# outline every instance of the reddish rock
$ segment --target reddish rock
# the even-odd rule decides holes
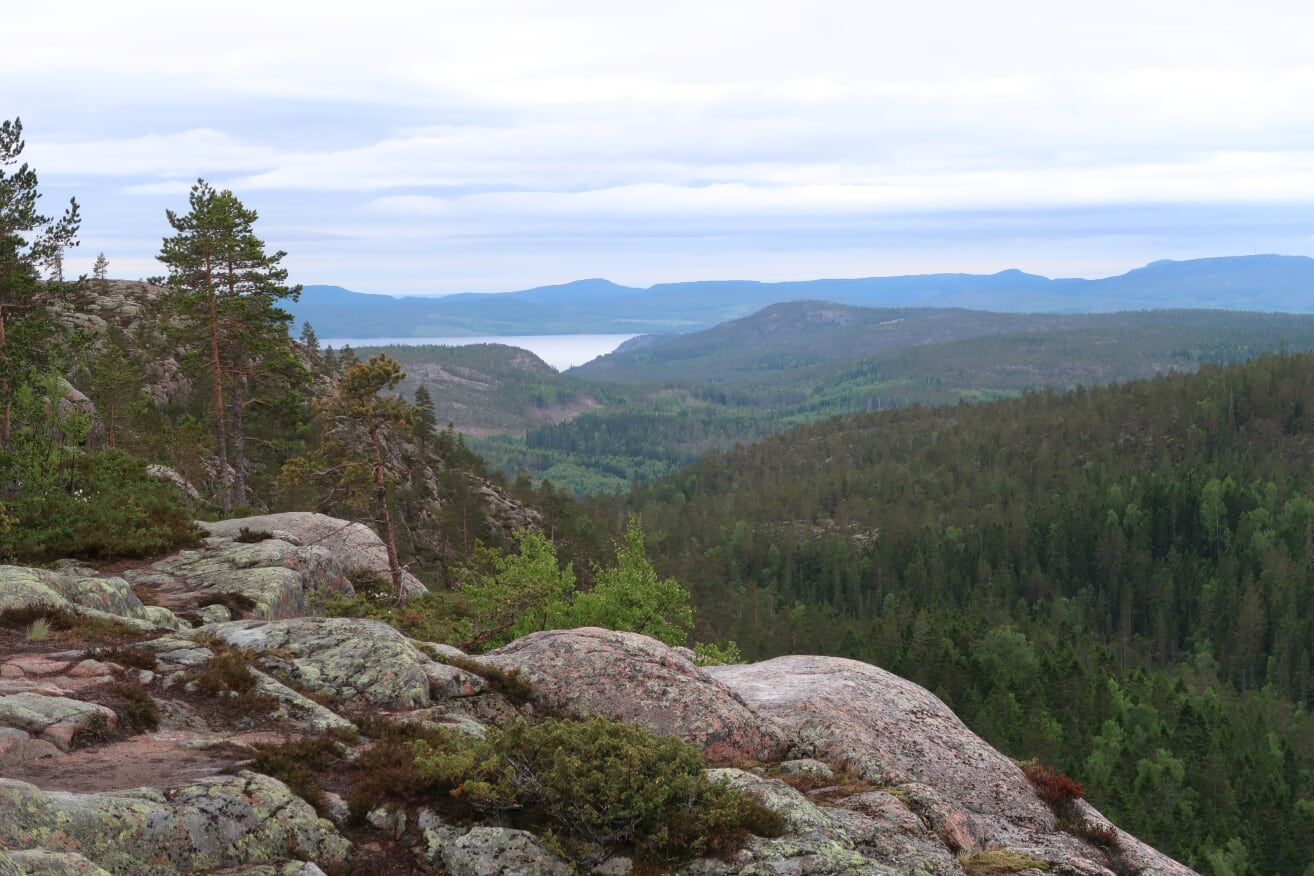
[[[953,848],[971,851],[1002,847],[1025,849],[1070,873],[1105,876],[1110,873],[1148,872],[1185,876],[1193,871],[1122,832],[1115,860],[1106,851],[1059,830],[1055,814],[1037,796],[1019,767],[967,728],[943,702],[920,686],[866,663],[831,657],[791,656],[749,665],[708,667],[706,672],[726,684],[758,712],[782,728],[797,753],[848,765],[869,779],[902,789],[909,805]],[[1086,820],[1104,821],[1083,803]]]
[[[645,636],[596,628],[535,632],[483,657],[481,661],[505,670],[521,669],[548,706],[583,715],[599,715],[638,724],[658,734],[677,736],[701,747],[711,762],[771,761],[782,757],[788,744],[779,729],[755,713],[735,694],[675,650]]]

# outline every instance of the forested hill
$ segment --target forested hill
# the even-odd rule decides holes
[[[776,304],[750,316],[695,333],[666,337],[645,345],[631,344],[570,371],[588,379],[632,383],[690,381],[788,385],[798,382],[804,368],[814,369],[807,376],[833,386],[854,370],[902,378],[931,378],[951,393],[953,387],[1018,391],[1029,386],[1095,384],[1150,375],[1165,370],[1193,370],[1200,361],[1231,362],[1276,349],[1314,350],[1314,314],[1261,313],[1220,310],[1157,310],[1094,314],[1022,314],[948,308],[863,308],[828,302],[806,301]],[[824,369],[828,363],[849,363],[841,369]]]
[[[694,331],[747,315],[772,304],[800,300],[823,300],[865,307],[925,307],[1006,310],[1014,312],[1083,312],[1171,308],[1209,308],[1308,312],[1314,299],[1314,259],[1301,256],[1255,255],[1182,261],[1159,261],[1119,276],[1096,279],[1052,279],[1011,269],[988,275],[940,274],[780,282],[724,281],[665,283],[642,289],[594,279],[515,292],[402,298],[360,294],[335,286],[307,286],[298,301],[288,306],[298,324],[308,320],[321,337],[350,338],[592,333],[664,333]]]
[[[1015,757],[1038,756],[1085,782],[1096,805],[1182,859],[1213,872],[1302,873],[1314,857],[1314,666],[1314,356],[1268,355],[1244,364],[1065,394],[1046,391],[986,405],[903,409],[817,423],[711,458],[634,493],[627,501],[661,537],[661,569],[690,585],[711,636],[735,638],[750,658],[784,651],[833,653],[871,661],[935,689],[976,730]]]

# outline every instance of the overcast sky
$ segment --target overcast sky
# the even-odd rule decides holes
[[[153,276],[168,209],[185,210],[188,190],[199,176],[234,193],[261,216],[257,229],[272,249],[285,249],[294,281],[397,294],[504,291],[599,276],[630,285],[694,279],[800,279],[1016,268],[1052,276],[1107,276],[1159,259],[1271,252],[1314,256],[1314,14],[1306,0],[1191,0],[832,2],[438,0],[430,3],[267,0],[208,3],[73,1],[6,8],[0,67],[0,117],[20,116],[49,213],[74,194],[83,207],[82,245],[68,263],[84,272],[102,250],[116,278]]]

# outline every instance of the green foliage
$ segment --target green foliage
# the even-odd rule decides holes
[[[188,352],[183,365],[207,378],[219,473],[219,500],[224,514],[245,501],[253,464],[246,444],[261,410],[296,409],[310,377],[296,355],[288,330],[292,317],[276,305],[281,298],[297,299],[301,286],[287,286],[288,271],[280,266],[286,252],[269,253],[253,230],[259,214],[245,207],[229,190],[217,191],[203,180],[198,180],[189,194],[189,211],[185,214],[165,211],[175,235],[164,239],[158,259],[170,269],[165,282],[175,290],[169,332],[175,342]]]
[[[15,393],[35,375],[57,371],[64,363],[78,335],[61,328],[55,317],[57,309],[68,305],[78,293],[76,284],[41,280],[40,271],[54,260],[61,258],[63,250],[77,245],[76,237],[81,219],[75,199],[59,219],[40,213],[37,174],[27,163],[17,164],[25,148],[21,119],[0,121],[0,451],[7,448],[12,417],[11,406]]]
[[[616,565],[595,570],[593,589],[575,593],[569,603],[549,608],[548,621],[552,628],[595,626],[616,630],[642,633],[670,645],[683,645],[694,622],[689,593],[673,578],[660,578],[647,556],[641,519],[636,515],[629,518],[623,539],[616,544]]]
[[[694,661],[696,665],[702,666],[725,665],[739,664],[745,662],[737,643],[728,640],[723,646],[715,643],[701,642],[694,645]]]
[[[360,516],[366,514],[379,521],[387,553],[394,595],[399,604],[404,601],[403,579],[393,505],[395,488],[400,478],[390,458],[415,427],[418,415],[415,406],[393,393],[404,375],[399,364],[381,353],[365,362],[351,362],[344,367],[331,396],[317,400],[315,417],[323,435],[319,448],[285,462],[279,480],[284,489],[309,486],[316,491],[320,507],[340,505]]]
[[[25,640],[32,642],[39,642],[47,640],[49,638],[51,627],[50,621],[46,618],[37,618],[28,627],[24,634]]]
[[[750,660],[787,652],[828,653],[869,661],[930,688],[990,743],[1016,758],[1038,758],[1085,785],[1090,802],[1118,825],[1199,869],[1237,839],[1253,872],[1300,874],[1314,854],[1297,825],[1298,802],[1314,799],[1314,589],[1314,356],[1286,355],[1100,389],[1034,393],[988,405],[888,411],[817,424],[706,460],[598,512],[642,511],[646,525],[662,535],[651,557],[658,571],[690,584],[698,621],[695,637],[735,640]]]
[[[199,535],[183,496],[173,484],[147,476],[144,463],[118,450],[84,451],[73,456],[59,483],[51,484],[44,493],[35,495],[25,490],[10,502],[17,521],[0,544],[0,555],[22,562],[42,562],[68,557],[103,560],[124,557],[150,557],[199,543]]]
[[[582,859],[621,845],[632,846],[641,858],[653,861],[670,861],[718,850],[742,840],[750,825],[762,831],[780,830],[747,796],[705,779],[701,754],[696,748],[673,737],[658,737],[639,727],[601,718],[582,721],[547,720],[533,725],[518,718],[479,741],[456,733],[412,744],[418,773],[481,811],[515,812],[545,821],[562,839],[562,848]]]
[[[519,529],[515,534],[517,553],[506,554],[480,547],[469,564],[459,571],[456,577],[465,600],[468,633],[459,646],[463,651],[473,648],[494,648],[514,638],[548,627],[550,613],[566,603],[575,591],[576,581],[570,564],[559,566],[555,547],[543,534]]]

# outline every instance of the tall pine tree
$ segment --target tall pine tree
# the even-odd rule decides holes
[[[158,259],[170,269],[165,282],[176,290],[177,339],[188,351],[190,360],[208,374],[213,406],[213,422],[218,468],[220,506],[225,514],[245,498],[249,467],[245,410],[262,392],[275,394],[305,380],[304,370],[296,359],[288,333],[291,316],[276,305],[281,298],[297,299],[301,286],[287,286],[288,270],[279,266],[286,252],[269,253],[252,229],[259,215],[246,207],[228,190],[218,191],[199,179],[189,195],[189,213],[166,212],[175,235],[164,239]]]

